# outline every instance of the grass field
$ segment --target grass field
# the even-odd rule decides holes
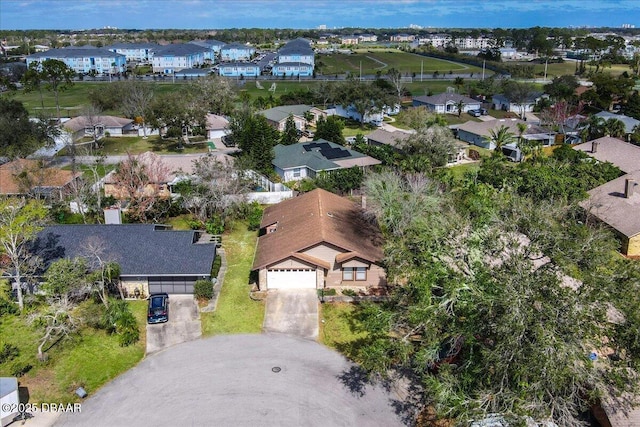
[[[441,74],[454,73],[477,73],[482,71],[480,68],[410,53],[393,51],[373,51],[359,52],[352,54],[342,54],[320,55],[316,58],[316,64],[319,64],[319,72],[325,75],[329,75],[349,73],[357,75],[362,71],[362,75],[374,75],[380,71],[383,75],[391,68],[395,68],[403,74],[413,75],[415,73],[417,79],[422,71],[426,75],[431,75],[436,71]]]
[[[228,265],[217,307],[215,312],[201,314],[202,327],[203,335],[254,333],[261,333],[264,316],[264,302],[254,301],[249,298],[249,278],[258,234],[254,231],[248,231],[246,223],[237,221],[231,231],[227,232],[223,235],[223,246],[225,250]]]
[[[366,333],[362,332],[354,332],[353,327],[353,316],[358,306],[347,303],[325,303],[320,306],[320,317],[321,319],[319,335],[319,341],[326,346],[336,349],[349,358],[353,359],[358,345],[358,340],[366,337]]]
[[[43,364],[36,359],[38,340],[41,334],[25,320],[26,315],[21,316],[5,315],[0,322],[0,334],[3,342],[10,343],[19,348],[19,355],[13,360],[0,365],[0,376],[13,376],[12,371],[17,366],[31,365],[32,367],[24,376],[20,377],[20,386],[28,389],[30,402],[71,402],[79,400],[73,391],[81,385],[91,395],[107,382],[136,365],[144,357],[146,342],[146,301],[133,301],[129,303],[140,330],[140,340],[134,345],[123,347],[119,346],[117,336],[108,334],[103,331],[86,327],[68,341],[64,341],[54,345],[45,353],[50,357]]]
[[[550,80],[555,77],[565,75],[574,75],[576,70],[576,62],[572,61],[567,61],[563,63],[553,63],[547,65],[547,79]],[[626,71],[631,73],[631,70],[627,64],[615,64],[610,67],[604,69],[604,73],[609,73],[613,75],[619,75]],[[534,71],[537,77],[543,77],[544,75],[545,64],[534,64]],[[591,70],[595,71],[595,67],[591,67],[587,64],[587,71]],[[506,64],[519,64],[516,62],[509,62]],[[530,63],[521,63],[524,65],[530,65]]]

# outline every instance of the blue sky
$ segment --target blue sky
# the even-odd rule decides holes
[[[78,29],[101,28],[107,26],[136,29],[157,28],[213,29],[218,28],[315,28],[323,24],[328,28],[343,27],[400,28],[414,24],[426,27],[520,28],[536,26],[566,27],[571,26],[607,26],[618,27],[624,24],[633,24],[640,28],[640,0],[368,0],[297,0],[47,0],[0,0],[0,29]]]

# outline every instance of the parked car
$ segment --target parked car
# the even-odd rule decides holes
[[[480,108],[481,115],[488,115],[488,110],[484,108]]]
[[[482,115],[481,110],[477,110],[473,109],[475,110],[468,110],[468,114],[469,114],[474,117],[480,117]]]
[[[150,295],[149,299],[148,310],[148,323],[150,324],[167,322],[169,319],[169,297],[167,293],[159,293]]]
[[[309,130],[304,130],[302,133],[303,136],[311,138],[314,137],[314,132]]]

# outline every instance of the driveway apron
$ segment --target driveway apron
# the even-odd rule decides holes
[[[169,322],[158,324],[147,325],[147,338],[146,353],[150,354],[180,343],[197,339],[201,337],[201,325],[196,301],[192,295],[169,295]]]
[[[317,294],[315,289],[294,289],[288,290],[280,289],[269,291],[267,298],[264,323],[263,324],[263,332],[277,332],[312,340],[317,340],[319,327],[318,301]]]

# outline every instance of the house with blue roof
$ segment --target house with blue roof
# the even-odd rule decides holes
[[[221,48],[220,55],[220,61],[232,62],[247,61],[251,59],[255,52],[255,48],[252,46],[240,44],[227,44]]]
[[[126,56],[106,49],[86,46],[88,47],[50,49],[46,51],[35,53],[26,57],[26,62],[27,66],[34,62],[41,63],[48,59],[53,59],[61,61],[78,74],[84,74],[95,73],[99,75],[106,74],[113,74],[125,72],[126,67]]]
[[[315,178],[319,172],[328,172],[355,167],[365,168],[373,165],[382,164],[379,160],[343,146],[323,139],[314,141],[288,145],[277,144],[274,148],[275,155],[272,162],[276,172],[284,182],[301,180],[305,178]]]
[[[276,62],[272,69],[272,75],[277,76],[294,76],[309,77],[313,75],[315,61],[314,52],[308,39],[298,38],[289,42],[278,51]]]
[[[251,62],[230,62],[228,63],[223,63],[218,66],[218,71],[220,76],[227,77],[256,77],[260,75],[260,68],[258,65]]]
[[[117,43],[104,47],[106,49],[119,54],[125,55],[127,61],[149,63],[153,56],[154,50],[160,47],[160,45],[153,43]]]
[[[174,44],[162,46],[156,50],[152,59],[152,65],[154,73],[172,74],[183,69],[191,68],[195,68],[204,64],[207,60],[207,48],[188,43],[186,44]]]

